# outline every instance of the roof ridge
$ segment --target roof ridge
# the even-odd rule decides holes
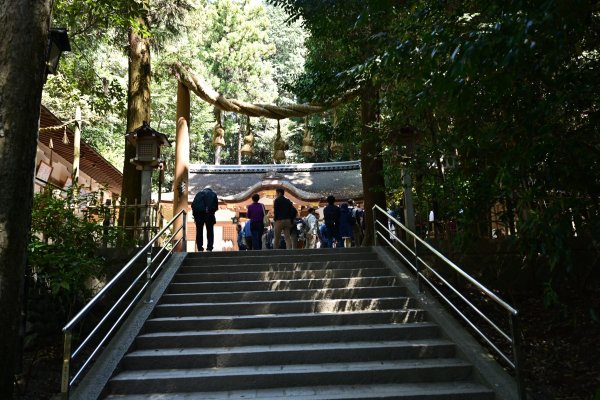
[[[331,162],[317,163],[279,164],[253,164],[231,165],[190,164],[189,171],[195,173],[204,173],[208,172],[215,173],[229,173],[233,172],[242,173],[252,173],[263,172],[267,173],[288,172],[309,172],[324,171],[347,170],[355,170],[361,168],[361,163],[358,159],[354,161]]]

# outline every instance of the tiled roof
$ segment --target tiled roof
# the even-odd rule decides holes
[[[86,174],[101,184],[108,184],[112,191],[116,193],[121,193],[122,177],[122,173],[117,169],[101,155],[91,146],[81,140],[80,145],[81,150],[80,169]],[[53,139],[53,151],[58,154],[69,163],[73,163],[73,151],[74,133],[68,126],[66,130],[69,141],[67,145],[62,142],[63,134],[63,130],[50,132],[46,131],[40,131],[38,140],[46,145]],[[40,127],[60,126],[63,122],[42,105],[40,116]]]
[[[295,192],[301,198],[308,200],[319,200],[324,199],[329,195],[333,195],[338,199],[361,199],[363,195],[360,161],[302,164],[235,165],[203,165],[195,164],[190,166],[189,179],[189,195],[191,199],[199,191],[206,186],[210,186],[218,195],[221,200],[230,201],[238,201],[248,198],[256,191],[283,186],[286,190]]]

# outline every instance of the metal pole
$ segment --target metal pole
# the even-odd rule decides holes
[[[72,333],[68,330],[64,335],[64,342],[63,361],[61,381],[61,393],[63,399],[69,399],[69,389],[70,371],[71,351],[71,347]]]
[[[151,200],[152,186],[152,176],[153,170],[149,167],[144,167],[141,173],[141,182],[140,221],[143,226],[142,244],[149,243],[150,237],[148,230],[148,224],[150,217],[149,209],[149,205]]]
[[[146,291],[146,303],[152,303],[153,301],[151,297],[151,281],[152,273],[151,269],[152,259],[152,246],[150,246],[147,253],[146,266],[146,284],[147,282]]]
[[[520,330],[518,318],[518,315],[511,312],[509,312],[509,317],[512,339],[513,354],[515,369],[515,375],[519,397],[522,400],[526,400],[527,396],[526,394],[525,385],[522,368],[523,368],[522,364],[520,338]]]
[[[375,206],[372,210],[373,216],[373,226],[374,244],[376,246],[378,246],[378,238],[376,222],[376,210]]]
[[[420,294],[421,293],[423,292],[423,285],[421,277],[422,268],[420,263],[419,262],[418,246],[418,242],[415,236],[413,236],[414,248],[415,262],[415,266],[417,274],[417,280]]]
[[[183,232],[182,237],[183,248],[183,252],[187,252],[187,212],[184,212],[182,215]]]

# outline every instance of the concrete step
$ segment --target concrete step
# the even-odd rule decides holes
[[[454,357],[455,352],[454,343],[440,339],[424,339],[409,341],[387,341],[289,344],[234,347],[220,347],[216,348],[196,347],[137,350],[125,356],[123,367],[130,370],[164,369],[226,368],[259,365],[273,365],[310,364],[318,360],[322,363],[341,363],[400,360],[409,359],[444,358]]]
[[[346,299],[322,300],[308,300],[253,302],[211,303],[167,304],[160,304],[156,306],[154,313],[156,317],[180,317],[201,315],[205,316],[228,315],[232,316],[247,315],[306,313],[339,312],[378,310],[399,310],[413,307],[415,300],[409,297],[392,297],[386,298]]]
[[[187,254],[187,259],[201,259],[224,258],[228,257],[232,258],[249,257],[262,257],[267,256],[272,257],[280,255],[292,255],[298,257],[302,257],[310,255],[327,255],[343,253],[346,254],[354,254],[358,255],[365,254],[374,254],[370,247],[354,247],[350,248],[330,248],[308,249],[287,249],[250,251],[204,252],[191,252]]]
[[[427,316],[388,268],[384,268],[370,248],[289,250],[189,254],[138,336],[130,351],[121,362],[117,374],[111,378],[106,390],[110,399],[261,399],[336,399],[493,400],[493,392],[474,381],[472,365],[456,357],[456,345],[440,335],[440,327],[426,320]]]
[[[258,252],[238,252],[233,256],[229,255],[225,255],[221,257],[215,256],[205,258],[201,257],[187,257],[184,261],[183,265],[215,265],[246,264],[271,263],[314,262],[339,261],[350,261],[359,259],[364,261],[373,260],[377,260],[377,255],[371,252],[357,253],[349,251],[347,252],[340,252],[317,254],[295,254],[291,252],[285,252],[281,254],[274,254],[260,251]]]
[[[241,300],[246,301],[274,301],[297,300],[311,300],[340,299],[344,298],[348,299],[378,297],[398,297],[406,295],[406,288],[395,286],[375,286],[373,287],[361,287],[333,289],[288,290],[282,291],[221,292],[217,293],[167,293],[162,296],[161,301],[164,304],[232,302]]]
[[[317,326],[335,325],[340,326],[364,324],[408,323],[425,321],[426,313],[420,309],[405,309],[403,310],[363,311],[337,313],[333,312],[317,313],[303,313],[268,315],[246,315],[233,317],[229,316],[207,316],[203,315],[184,317],[179,316],[171,317],[155,317],[147,320],[143,330],[147,333],[156,332],[191,331],[238,329],[252,329],[261,328]]]
[[[230,391],[174,393],[163,394],[157,392],[152,399],[188,400],[202,399],[207,400],[230,400],[234,399],[267,400],[295,399],[302,400],[375,400],[379,399],[398,400],[494,400],[494,395],[492,391],[479,384],[468,382],[451,382],[433,383],[424,383],[345,385],[341,385],[282,388],[283,387],[260,390]],[[112,395],[105,398],[108,400],[149,400],[148,395],[133,395]]]
[[[136,349],[159,349],[193,347],[223,347],[269,345],[315,343],[404,340],[429,339],[437,338],[439,330],[435,324],[427,323],[403,323],[401,324],[382,324],[360,325],[284,327],[198,331],[181,331],[149,332],[139,335],[136,339]]]
[[[218,265],[214,264],[185,265],[180,268],[178,272],[183,274],[192,273],[256,272],[273,271],[291,271],[314,270],[346,269],[367,268],[382,268],[381,262],[377,260],[362,260],[358,259],[343,261],[335,260],[320,262],[306,262],[302,261],[288,262],[254,263],[254,259],[248,259],[243,263]]]
[[[289,271],[275,271],[253,272],[212,273],[177,273],[172,281],[178,283],[185,282],[212,282],[235,281],[280,280],[303,279],[326,279],[360,277],[367,277],[388,276],[391,272],[386,268],[358,268],[354,269],[313,270]]]
[[[374,362],[288,365],[276,365],[224,368],[192,369],[172,369],[123,371],[112,378],[109,382],[109,393],[116,394],[196,392],[201,391],[216,391],[224,389],[235,390],[261,389],[282,387],[315,386],[331,383],[338,385],[385,383],[444,382],[459,381],[469,379],[473,367],[463,361],[455,359],[424,359],[418,360],[381,361]]]
[[[308,279],[301,280],[295,279],[283,279],[271,281],[257,280],[258,281],[212,282],[174,282],[169,285],[168,293],[195,293],[220,292],[263,291],[309,289],[359,287],[378,286],[390,286],[398,284],[397,277],[387,274],[383,276],[368,277],[338,278]]]

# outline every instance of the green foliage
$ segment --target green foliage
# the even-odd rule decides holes
[[[126,125],[128,60],[124,50],[127,46],[127,31],[135,29],[140,18],[147,19],[150,31],[141,33],[150,37],[153,55],[151,126],[175,139],[176,83],[167,66],[174,61],[182,61],[209,79],[212,86],[228,96],[254,102],[295,102],[294,95],[285,89],[304,68],[304,42],[306,33],[299,23],[286,24],[287,15],[278,8],[251,1],[233,0],[206,1],[168,0],[125,2],[118,0],[103,0],[99,2],[75,2],[56,0],[53,25],[68,27],[73,52],[63,55],[58,75],[49,77],[44,93],[44,103],[63,120],[72,119],[76,105],[81,107],[85,122],[81,136],[119,169],[123,164],[123,148]],[[202,101],[193,100],[191,104],[190,157],[191,162],[213,162],[212,130],[215,123],[211,107]],[[257,136],[255,155],[243,162],[271,162],[275,125],[269,121],[253,119],[252,125]],[[221,152],[225,163],[237,163],[237,144],[240,127],[239,118],[228,113],[225,117],[227,147]],[[167,167],[164,187],[171,187],[174,153],[172,148],[164,151]],[[300,152],[300,136],[291,138],[291,160]],[[299,134],[298,123],[284,127],[284,136]]]
[[[470,237],[490,237],[489,219],[492,206],[503,205],[507,211],[500,217],[511,231],[515,248],[523,254],[523,267],[534,268],[552,302],[553,286],[572,274],[571,244],[574,237],[590,240],[596,247],[600,237],[599,193],[600,103],[599,53],[600,5],[596,2],[585,0],[567,2],[555,0],[492,2],[469,1],[417,0],[401,3],[386,1],[342,1],[270,0],[290,14],[292,19],[301,19],[311,33],[305,73],[294,86],[295,91],[307,99],[326,101],[336,94],[370,80],[381,86],[381,131],[390,199],[402,193],[401,166],[412,175],[417,212],[424,220],[432,208],[439,219],[457,219],[464,242]]]
[[[84,197],[74,197],[73,192],[69,191],[66,198],[53,196],[50,192],[39,193],[34,196],[32,219],[32,233],[28,250],[28,262],[33,276],[38,284],[44,286],[55,297],[68,304],[73,304],[77,301],[89,298],[94,288],[90,286],[92,278],[101,278],[104,273],[102,260],[95,255],[96,250],[103,246],[109,245],[114,246],[120,236],[117,228],[103,226],[102,221],[110,210],[101,205],[96,193],[89,194]],[[88,205],[99,204],[97,208],[89,209]]]
[[[570,242],[575,235],[597,241],[600,237],[598,199],[600,181],[598,173],[599,115],[598,89],[600,81],[594,71],[599,65],[597,30],[600,22],[597,3],[580,1],[568,6],[561,1],[490,3],[473,2],[449,3],[444,1],[424,2],[414,1],[406,9],[398,9],[398,23],[393,33],[394,39],[382,57],[383,74],[397,89],[391,94],[392,124],[411,125],[421,136],[411,165],[415,174],[431,184],[420,186],[422,197],[430,196],[429,206],[437,200],[445,214],[458,206],[464,209],[463,226],[475,227],[495,203],[512,204],[518,246],[527,265],[541,269],[548,282],[571,271]],[[458,162],[451,171],[440,171],[432,166],[438,158],[455,154]],[[549,299],[553,299],[550,286],[545,289]]]

